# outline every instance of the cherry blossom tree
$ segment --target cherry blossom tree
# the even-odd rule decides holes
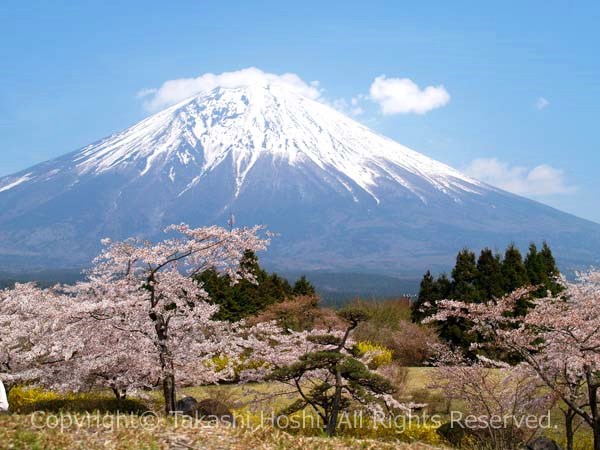
[[[3,350],[0,354],[0,375],[10,389],[13,385],[26,383],[64,392],[88,391],[94,388],[110,388],[120,400],[129,393],[154,389],[160,385],[161,367],[151,335],[143,338],[115,319],[115,288],[98,290],[99,285],[87,282],[72,286],[56,286],[49,289],[41,289],[33,284],[20,284],[0,292],[0,322],[3,332],[0,337]],[[226,381],[247,382],[263,380],[274,368],[291,363],[314,346],[307,337],[315,332],[295,332],[281,329],[274,321],[260,323],[250,326],[243,322],[212,321],[201,330],[205,334],[184,333],[172,345],[174,367],[178,375],[176,380],[177,386],[188,386]],[[119,292],[126,299],[129,292]]]
[[[519,356],[546,386],[552,390],[565,404],[567,414],[578,416],[591,427],[594,437],[594,450],[600,450],[600,412],[598,408],[598,391],[600,387],[600,271],[591,271],[580,275],[576,282],[563,281],[565,290],[556,296],[551,296],[534,301],[535,307],[523,317],[516,317],[511,313],[518,302],[529,298],[536,287],[518,289],[505,297],[480,304],[470,304],[448,300],[440,301],[438,313],[427,320],[445,320],[451,317],[461,317],[472,321],[476,330],[489,339],[489,345],[495,345]]]
[[[157,243],[135,239],[117,242],[103,240],[104,249],[94,261],[94,265],[89,274],[89,280],[76,286],[76,294],[92,319],[122,333],[123,338],[139,344],[138,352],[148,357],[143,361],[155,368],[154,372],[162,388],[167,414],[175,410],[176,392],[176,367],[188,365],[192,359],[198,362],[197,369],[201,369],[201,358],[192,357],[210,355],[216,340],[209,337],[217,335],[215,323],[210,319],[219,308],[210,303],[207,292],[192,278],[209,267],[226,272],[234,282],[248,275],[238,266],[245,250],[259,251],[265,249],[268,243],[268,237],[260,237],[261,227],[228,230],[218,227],[208,227],[195,229],[183,224],[168,227],[165,231],[171,235],[166,239]],[[200,375],[207,371],[198,370],[192,372]]]
[[[80,349],[80,342],[71,339],[57,344],[51,337],[61,333],[68,333],[74,323],[66,318],[71,305],[58,288],[41,289],[33,283],[21,284],[17,283],[14,288],[0,291],[0,376],[8,389],[17,384],[37,381],[50,372],[56,363],[69,359]]]
[[[182,225],[167,229],[179,235],[156,244],[132,239],[121,242],[104,241],[105,249],[95,261],[87,280],[72,286],[56,286],[43,290],[32,284],[17,285],[0,293],[0,323],[4,327],[0,342],[4,351],[0,355],[0,373],[9,385],[25,382],[60,391],[87,391],[95,387],[110,388],[119,399],[131,392],[162,387],[167,412],[174,411],[175,387],[230,381],[248,382],[262,380],[275,368],[291,363],[315,346],[307,339],[312,332],[283,331],[275,322],[248,324],[211,320],[217,309],[195,278],[197,273],[208,267],[227,272],[232,280],[252,277],[238,266],[244,251],[264,249],[269,240],[259,237],[260,228],[226,230],[215,227],[194,230]]]
[[[0,292],[0,323],[4,332],[0,335],[0,375],[11,385],[25,382],[60,391],[86,391],[96,387],[110,388],[119,399],[134,391],[162,388],[167,413],[175,411],[176,387],[228,381],[245,382],[263,380],[275,370],[292,365],[303,356],[324,346],[315,337],[323,337],[323,331],[300,331],[283,330],[274,322],[247,324],[243,322],[231,323],[211,319],[219,307],[211,303],[196,275],[208,267],[226,272],[233,281],[253,278],[238,265],[244,252],[265,249],[269,237],[260,237],[261,227],[227,230],[216,227],[192,229],[185,225],[168,227],[167,232],[174,234],[161,242],[155,243],[133,239],[118,242],[104,241],[105,248],[95,260],[86,280],[73,285],[41,289],[33,284],[23,284]],[[331,335],[332,340],[344,337]],[[350,342],[346,334],[343,343]]]
[[[448,399],[455,400],[467,406],[466,414],[483,419],[474,428],[467,430],[470,439],[479,442],[487,448],[515,448],[534,437],[541,423],[537,421],[525,420],[533,415],[540,417],[554,405],[555,397],[552,393],[544,392],[541,388],[542,383],[526,365],[510,366],[481,356],[475,361],[467,359],[461,351],[449,349],[446,345],[439,344],[435,349],[437,356],[435,363],[436,367],[430,387],[441,390]],[[454,423],[450,423],[451,429],[465,430],[465,423],[459,419]],[[502,419],[495,423],[498,418]]]

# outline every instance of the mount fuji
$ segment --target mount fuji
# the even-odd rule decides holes
[[[368,272],[402,275],[421,273],[427,268],[446,269],[460,248],[505,247],[510,241],[522,246],[547,239],[563,268],[598,263],[600,254],[600,225],[492,187],[378,134],[327,105],[311,99],[275,83],[258,83],[247,86],[218,88],[198,94],[109,137],[74,152],[0,179],[0,269],[20,267],[85,267],[99,249],[101,237],[119,239],[134,235],[157,240],[167,224],[185,222],[195,226],[217,224],[225,226],[233,213],[238,226],[261,223],[277,235],[269,251],[261,256],[268,266],[280,270]]]

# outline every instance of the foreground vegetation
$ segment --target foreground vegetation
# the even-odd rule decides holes
[[[0,415],[0,449],[122,449],[126,450],[151,449],[283,449],[398,449],[425,450],[455,448],[437,433],[435,427],[414,425],[399,433],[382,428],[375,432],[371,430],[345,430],[334,438],[327,438],[321,430],[309,427],[290,432],[268,425],[261,426],[260,419],[261,412],[267,416],[288,403],[290,396],[273,395],[285,391],[284,387],[275,383],[262,383],[249,385],[208,386],[184,388],[182,394],[201,398],[218,398],[231,407],[235,415],[241,419],[236,425],[194,422],[167,417],[161,414],[162,406],[160,393],[153,392],[144,397],[118,401],[108,392],[62,395],[38,389],[12,389],[10,397],[14,413]],[[447,420],[449,409],[468,410],[467,406],[455,401],[449,403],[442,393],[430,388],[439,368],[407,368],[404,381],[404,395],[429,402],[429,413],[439,413]],[[552,412],[553,428],[544,431],[545,435],[565,444],[560,410],[556,406]],[[591,432],[582,426],[577,432],[575,450],[586,450],[592,447]],[[61,413],[64,417],[62,431],[58,421]],[[482,447],[489,450],[493,447]]]
[[[310,449],[320,450],[351,449],[389,449],[424,450],[436,448],[422,443],[407,444],[403,443],[387,443],[370,439],[312,437],[293,435],[271,428],[265,428],[254,431],[232,428],[224,425],[211,427],[191,428],[175,424],[173,420],[161,418],[153,429],[147,430],[136,427],[114,431],[108,431],[101,427],[83,428],[62,432],[58,429],[32,430],[30,415],[13,415],[0,417],[0,448],[19,450],[33,450],[42,449],[65,450],[79,449],[94,450],[180,450],[197,449],[216,450],[229,449],[236,450],[259,449],[299,450]]]

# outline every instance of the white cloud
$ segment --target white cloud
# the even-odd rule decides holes
[[[343,113],[350,116],[357,116],[361,115],[365,112],[360,103],[364,96],[362,95],[357,95],[359,96],[353,97],[349,101],[344,98],[339,98],[334,100],[331,104],[334,108]]]
[[[152,95],[156,93],[157,91],[157,89],[149,88],[147,89],[143,89],[137,92],[136,97],[141,98],[147,97]]]
[[[207,73],[194,78],[184,78],[165,81],[158,89],[144,89],[136,93],[138,97],[147,99],[144,105],[149,111],[157,111],[172,105],[201,92],[211,90],[217,87],[237,87],[260,84],[281,84],[309,98],[318,99],[321,94],[319,83],[315,81],[308,83],[303,80],[296,74],[292,73],[276,74],[268,73],[254,67],[238,70],[240,71],[226,72],[219,74]]]
[[[472,161],[465,171],[470,176],[505,190],[519,195],[534,196],[542,196],[556,194],[562,194],[574,192],[577,187],[569,185],[565,179],[564,172],[560,170],[545,164],[539,165],[531,169],[524,167],[516,166],[512,166],[495,158],[483,158]]]
[[[424,114],[429,111],[446,105],[450,100],[450,95],[446,90],[443,85],[435,86],[428,86],[421,90],[418,85],[408,78],[388,78],[384,75],[375,78],[370,88],[370,99],[379,104],[382,113],[386,115],[411,113]]]
[[[536,101],[536,109],[541,110],[542,110],[549,106],[550,102],[546,98],[542,97],[538,97]]]

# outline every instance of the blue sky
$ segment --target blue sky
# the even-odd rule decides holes
[[[598,128],[600,110],[600,2],[513,1],[491,2],[336,2],[219,2],[197,1],[156,2],[146,1],[15,2],[4,0],[0,22],[0,177],[68,152],[131,125],[148,115],[147,98],[137,96],[141,90],[159,88],[165,81],[256,67],[271,74],[293,73],[307,82],[317,80],[322,100],[352,111],[352,97],[363,112],[356,119],[420,152],[506,188],[580,216],[600,222],[600,194]],[[448,96],[416,111],[393,86],[403,78],[418,84],[417,103],[427,87],[443,90]],[[379,92],[371,90],[377,77],[387,82]]]

